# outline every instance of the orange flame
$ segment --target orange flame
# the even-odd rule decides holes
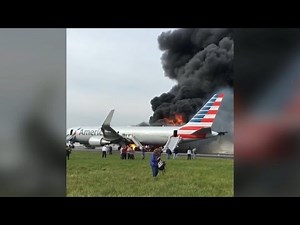
[[[133,144],[129,144],[129,146],[134,150],[136,146],[137,148],[137,145]]]
[[[167,118],[165,117],[164,119],[167,124],[174,125],[174,126],[177,125],[181,125],[185,122],[184,121],[182,114],[175,114],[174,118]]]

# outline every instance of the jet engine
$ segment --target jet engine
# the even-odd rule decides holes
[[[90,146],[103,146],[107,144],[110,144],[111,142],[107,140],[104,139],[103,136],[93,136],[89,138],[88,142]]]

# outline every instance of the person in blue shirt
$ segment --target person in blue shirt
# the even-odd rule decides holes
[[[150,165],[152,169],[153,178],[154,176],[155,178],[158,174],[158,162],[160,155],[160,150],[156,148],[153,152],[150,159]]]

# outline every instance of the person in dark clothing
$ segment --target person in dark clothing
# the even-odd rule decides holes
[[[167,159],[170,159],[170,157],[172,153],[172,151],[167,147],[166,153],[167,155]]]
[[[112,155],[112,146],[109,145],[108,148],[109,155]]]
[[[66,155],[69,161],[69,157],[71,153],[71,148],[67,146],[66,147]]]
[[[173,154],[173,159],[176,159],[177,157],[177,155],[179,151],[179,147],[178,146],[174,149]]]
[[[142,159],[145,159],[145,151],[146,151],[145,147],[141,146],[140,145],[140,150],[142,154]]]
[[[152,154],[150,160],[150,165],[152,169],[153,178],[154,176],[155,178],[158,174],[158,162],[160,155],[160,151],[159,149],[155,149]]]
[[[122,155],[122,160],[125,159],[126,160],[127,151],[127,147],[125,144],[124,147],[123,145],[121,149]]]

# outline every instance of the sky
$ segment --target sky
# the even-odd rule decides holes
[[[101,126],[105,118],[111,109],[116,109],[111,124],[114,125],[134,125],[144,122],[148,122],[150,117],[153,113],[150,102],[152,98],[170,90],[174,86],[175,82],[169,78],[165,77],[161,62],[161,58],[162,52],[159,48],[157,38],[162,33],[173,29],[151,29],[67,29],[67,128],[78,126]]]

